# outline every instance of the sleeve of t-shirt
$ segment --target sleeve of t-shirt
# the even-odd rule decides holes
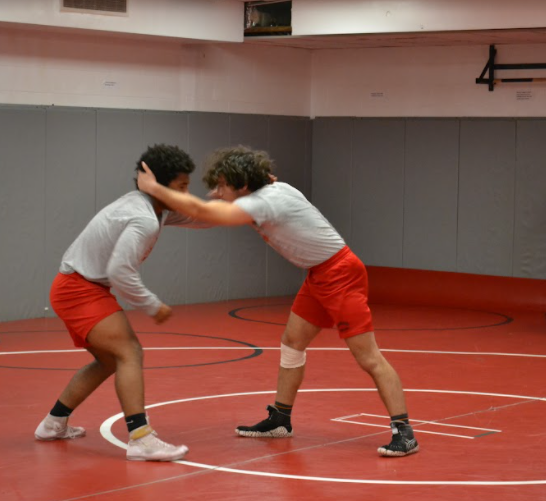
[[[237,198],[233,203],[235,204],[251,216],[256,224],[261,225],[265,222],[273,220],[273,212],[268,202],[262,197],[252,193],[252,194]]]
[[[140,275],[139,268],[142,262],[151,251],[157,239],[158,229],[158,223],[151,218],[141,218],[130,220],[118,239],[114,248],[107,267],[107,273],[110,283],[124,300],[133,307],[145,311],[150,317],[157,313],[162,303],[157,296],[147,289],[143,283]]]

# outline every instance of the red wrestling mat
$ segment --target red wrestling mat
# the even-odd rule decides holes
[[[40,319],[0,324],[0,369],[3,423],[0,439],[3,454],[0,460],[0,497],[1,501],[136,500],[241,500],[378,499],[403,496],[407,499],[475,500],[491,496],[498,500],[546,499],[546,455],[542,450],[544,441],[543,418],[546,413],[546,318],[544,314],[544,282],[370,267],[372,308],[379,346],[403,379],[410,415],[422,452],[405,458],[380,458],[375,448],[389,441],[388,418],[370,378],[360,370],[333,329],[322,332],[309,350],[306,377],[293,412],[294,437],[290,439],[252,439],[236,437],[233,430],[237,424],[251,424],[266,417],[265,406],[273,402],[279,356],[279,339],[289,311],[290,298],[255,299],[176,307],[173,320],[159,327],[141,313],[128,314],[145,348],[146,390],[150,419],[164,440],[189,445],[190,451],[183,462],[162,464],[127,462],[124,457],[126,432],[111,379],[74,412],[71,423],[87,427],[88,436],[79,440],[49,443],[34,442],[33,432],[75,370],[89,361],[89,354],[75,349],[58,319]],[[433,293],[440,277],[442,286]]]

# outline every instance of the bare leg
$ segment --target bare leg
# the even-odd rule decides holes
[[[115,385],[117,394],[123,411],[126,416],[144,413],[144,384],[142,367],[143,363],[142,347],[128,321],[124,312],[119,311],[102,320],[92,329],[87,338],[88,342],[96,352],[108,355],[108,361],[115,361],[115,370],[116,374]]]
[[[126,317],[124,312],[119,311],[102,320],[91,331],[87,337],[87,341],[92,346],[88,349],[95,357],[95,361],[78,371],[63,392],[60,398],[65,405],[76,407],[108,377],[115,371],[116,375],[115,385],[118,397],[125,416],[144,415],[144,389],[142,363],[143,363],[142,348]],[[170,461],[180,459],[189,451],[185,445],[177,446],[166,443],[159,439],[148,424],[140,424],[138,419],[136,428],[131,430],[127,451],[127,459],[143,461],[149,460],[160,461]],[[55,440],[65,438],[75,438],[85,435],[85,429],[66,426],[67,418],[59,418],[48,416],[39,424],[34,436],[40,440]]]
[[[286,408],[282,412],[280,407],[268,406],[269,417],[253,426],[237,426],[236,433],[241,436],[248,437],[260,437],[283,438],[292,436],[292,427],[290,423],[290,414]],[[295,350],[304,351],[321,329],[311,324],[291,311],[287,325],[281,340],[283,344]],[[285,368],[281,366],[279,370],[277,384],[276,402],[290,407],[294,404],[298,390],[304,378],[305,365],[295,368]]]
[[[124,312],[117,312],[98,323],[88,336],[87,341],[95,350],[99,350],[103,353],[108,353],[115,362],[116,372],[115,386],[119,401],[126,417],[145,413],[144,404],[143,354],[140,343],[129,323]],[[180,459],[189,451],[185,445],[175,446],[164,442],[157,437],[150,426],[146,424],[133,429],[130,434],[130,439],[127,450],[127,459],[143,461],[149,460],[162,461],[170,461]]]
[[[73,377],[67,386],[60,395],[59,400],[65,405],[71,409],[75,409],[98,387],[115,372],[116,368],[115,358],[109,354],[93,348],[88,348],[88,351],[95,357],[94,361],[80,369]]]
[[[313,325],[291,311],[286,328],[281,339],[282,343],[294,349],[301,351],[305,350],[321,329]],[[298,390],[303,380],[305,371],[305,365],[300,367],[291,369],[280,367],[278,375],[276,401],[292,406],[294,404]]]
[[[359,365],[371,376],[375,383],[381,398],[388,411],[390,416],[400,415],[407,413],[406,408],[405,399],[400,378],[394,369],[382,355],[376,343],[374,333],[370,332],[345,339],[346,343]]]
[[[73,377],[59,397],[60,402],[70,409],[75,409],[101,384],[117,370],[116,383],[118,394],[124,412],[135,414],[144,412],[143,386],[142,379],[142,350],[123,312],[116,312],[100,322],[90,331],[87,340],[91,346],[87,349],[96,359],[78,371]],[[35,437],[39,440],[52,440],[83,437],[86,431],[80,427],[67,426],[68,416],[61,417],[48,414],[35,431]]]
[[[345,339],[347,344],[358,363],[373,378],[383,402],[390,416],[407,415],[404,393],[400,379],[397,373],[382,355],[377,346],[373,331]],[[400,457],[419,452],[419,446],[415,438],[412,427],[404,421],[393,421],[391,427],[393,432],[391,442],[378,448],[379,455],[386,457]]]
[[[97,388],[114,373],[116,373],[116,390],[125,415],[130,415],[144,412],[144,395],[142,369],[142,348],[127,319],[124,312],[119,311],[109,316],[98,323],[89,333],[87,340],[90,345],[88,351],[95,357],[94,361],[80,369],[73,377],[61,394],[58,400],[71,409],[75,409]]]

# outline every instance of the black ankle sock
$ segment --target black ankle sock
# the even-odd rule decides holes
[[[293,406],[281,403],[282,402],[275,401],[274,405],[280,413],[284,414],[288,416],[291,416],[291,414]]]
[[[57,401],[54,406],[50,412],[51,415],[57,417],[66,417],[70,416],[73,411],[73,409],[71,409],[58,400]]]
[[[409,424],[409,420],[407,412],[406,414],[397,415],[395,416],[391,416],[391,422],[401,422],[405,424]]]
[[[145,413],[139,413],[129,416],[125,416],[125,420],[129,433],[136,429],[148,424]]]

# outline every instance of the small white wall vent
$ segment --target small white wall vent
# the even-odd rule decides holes
[[[127,14],[127,0],[62,0],[62,11],[77,11],[97,13],[118,14]]]

